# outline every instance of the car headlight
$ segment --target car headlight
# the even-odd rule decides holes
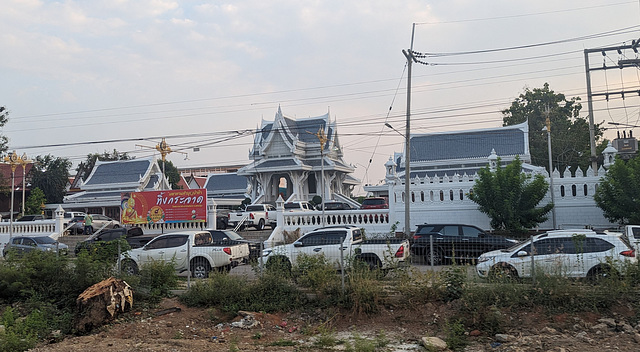
[[[495,259],[495,256],[480,256],[478,259],[478,263],[481,263],[493,260]]]
[[[262,256],[265,257],[269,256],[272,252],[272,249],[264,249],[262,252]]]

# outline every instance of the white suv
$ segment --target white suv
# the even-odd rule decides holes
[[[605,276],[613,270],[619,270],[624,262],[636,263],[635,251],[625,239],[618,235],[597,233],[592,230],[560,230],[552,231],[533,237],[533,250],[530,240],[524,241],[509,248],[485,253],[480,256],[476,268],[479,277],[530,277],[533,271],[540,273],[570,277],[596,277]]]

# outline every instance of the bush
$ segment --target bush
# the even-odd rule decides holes
[[[268,313],[292,311],[303,306],[306,301],[303,294],[287,279],[277,275],[265,274],[257,280],[250,281],[246,278],[236,277],[220,273],[215,273],[208,279],[197,282],[180,298],[182,302],[190,306],[217,307],[226,312],[234,313],[239,310],[258,311],[263,311]]]
[[[159,302],[162,298],[170,295],[170,291],[176,288],[178,283],[178,277],[175,270],[174,261],[154,260],[145,264],[140,268],[139,277],[139,281],[136,286],[132,286],[134,290],[134,293],[138,293],[141,297],[139,298],[147,299],[152,302]]]

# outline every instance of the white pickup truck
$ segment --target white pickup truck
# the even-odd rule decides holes
[[[625,237],[635,250],[638,252],[640,251],[640,225],[626,225],[622,233],[622,237]]]
[[[153,261],[173,261],[177,272],[184,272],[190,270],[193,277],[198,278],[206,278],[211,270],[216,270],[224,272],[247,260],[249,256],[249,247],[247,243],[234,242],[230,245],[224,245],[214,244],[211,233],[207,231],[191,231],[185,232],[171,233],[157,236],[142,247],[127,251],[121,256],[123,270],[129,274],[137,274],[142,266]]]
[[[317,229],[306,234],[293,243],[274,247],[263,250],[264,263],[268,267],[275,264],[284,265],[289,268],[297,263],[298,257],[302,255],[324,255],[329,261],[334,263],[337,269],[341,269],[341,261],[347,262],[352,259],[364,261],[371,269],[379,268],[385,270],[404,262],[409,256],[409,243],[406,239],[387,238],[364,240],[360,229],[355,226],[331,226]]]
[[[249,227],[253,227],[259,230],[263,230],[266,224],[275,229],[277,219],[276,218],[276,210],[274,206],[267,204],[254,204],[252,205],[248,205],[244,211],[230,212],[228,216],[228,224],[234,227],[244,226]]]

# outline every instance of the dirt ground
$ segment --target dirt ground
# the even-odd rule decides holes
[[[228,317],[212,309],[189,308],[180,303],[176,298],[164,299],[158,306],[151,309],[135,309],[116,320],[113,324],[96,329],[90,335],[68,337],[59,342],[42,345],[32,350],[41,352],[112,351],[290,351],[345,350],[349,346],[356,347],[358,341],[386,341],[380,351],[425,351],[421,344],[422,337],[431,336],[446,337],[443,327],[451,310],[451,306],[430,304],[416,306],[409,309],[396,309],[388,307],[377,315],[356,317],[350,314],[327,316],[326,312],[318,311],[313,316],[296,314],[278,315],[251,313],[253,320],[240,316]],[[548,351],[565,352],[640,351],[640,326],[622,323],[631,319],[632,312],[626,307],[621,307],[607,319],[608,325],[602,322],[600,315],[589,313],[572,316],[564,314],[552,316],[534,312],[521,312],[505,318],[511,327],[504,336],[489,336],[484,332],[475,330],[467,331],[470,344],[464,351]],[[330,341],[339,341],[335,345]]]

